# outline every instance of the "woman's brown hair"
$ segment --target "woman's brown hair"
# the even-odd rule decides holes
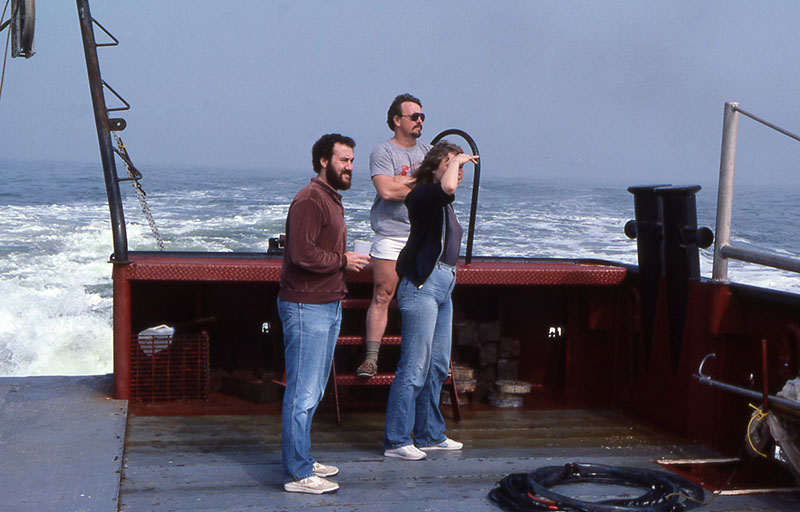
[[[425,184],[434,182],[434,173],[438,168],[441,162],[451,154],[457,155],[465,152],[462,148],[443,139],[433,147],[427,154],[415,175],[416,184]]]

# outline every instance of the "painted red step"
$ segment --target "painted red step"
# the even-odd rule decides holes
[[[337,345],[360,345],[364,344],[364,336],[360,336],[340,335],[337,341]],[[384,336],[382,339],[382,345],[401,345],[401,336]]]
[[[354,374],[336,374],[336,384],[339,386],[387,386],[391,384],[395,376],[396,375],[388,373],[386,374],[377,374],[370,378],[362,378],[358,377]],[[449,376],[443,384],[448,385],[452,382]]]

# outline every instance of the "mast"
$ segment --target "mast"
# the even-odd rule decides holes
[[[101,77],[97,52],[97,46],[117,45],[116,39],[112,44],[97,45],[95,38],[93,27],[94,20],[91,15],[88,0],[76,0],[85,55],[90,91],[93,107],[110,212],[114,247],[112,261],[115,265],[127,263],[128,259],[127,234],[116,166],[113,146],[111,140],[111,130],[124,130],[125,122],[121,119],[109,119],[109,112],[120,109],[108,109],[105,100],[103,86],[107,86]]]

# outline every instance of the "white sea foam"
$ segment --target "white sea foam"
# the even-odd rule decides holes
[[[112,366],[110,268],[102,254],[107,253],[110,236],[105,218],[100,219],[101,208],[53,206],[37,206],[26,208],[15,208],[12,217],[27,220],[26,227],[13,230],[19,238],[0,260],[0,351],[0,375],[82,374],[109,372]],[[63,222],[78,216],[83,219],[85,223]]]

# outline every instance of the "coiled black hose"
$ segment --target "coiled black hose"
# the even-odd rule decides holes
[[[549,510],[596,512],[681,512],[697,507],[704,503],[705,492],[700,486],[680,476],[665,472],[638,468],[616,467],[599,464],[569,463],[563,466],[549,466],[538,469],[528,474],[522,473],[511,474],[501,480],[496,488],[489,492],[489,498],[507,512]],[[585,484],[590,483],[641,488],[645,492],[634,498],[619,498],[593,502],[582,501],[551,491],[552,487],[578,483]]]

